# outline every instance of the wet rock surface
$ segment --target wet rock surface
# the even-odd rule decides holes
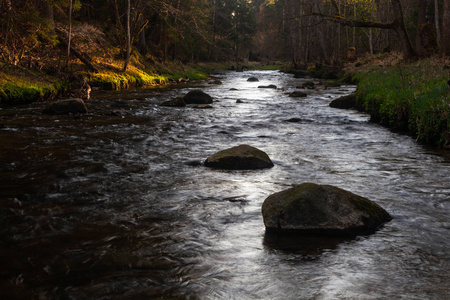
[[[240,145],[224,150],[220,151],[213,155],[207,158],[205,162],[205,166],[215,168],[235,170],[258,169],[270,168],[274,166],[268,155],[264,152],[254,147],[247,145]]]
[[[262,210],[266,230],[283,232],[325,235],[356,235],[372,233],[393,218],[386,211],[374,202],[345,190],[329,185],[320,185],[312,183],[304,183],[294,187],[274,194],[268,197],[263,203]]]

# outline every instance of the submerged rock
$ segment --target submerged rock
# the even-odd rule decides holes
[[[286,122],[295,123],[301,122],[303,120],[300,118],[295,117],[293,118],[287,119]]]
[[[173,107],[184,107],[187,105],[182,97],[177,97],[175,98],[170,100],[164,101],[164,102],[160,104],[160,106]]]
[[[208,83],[211,85],[221,85],[222,83],[223,82],[217,79],[215,80],[213,80]]]
[[[348,191],[329,185],[320,185],[312,183],[304,183],[294,187],[274,194],[265,199],[262,208],[262,212],[265,226],[268,231],[308,234],[331,235],[355,235],[371,233],[378,229],[386,222],[390,221],[392,218],[385,210],[375,203],[363,197],[354,194]]]
[[[251,77],[246,80],[249,82],[258,82],[259,80],[259,79],[255,77]]]
[[[331,102],[330,102],[329,106],[334,108],[345,109],[355,108],[356,106],[356,95],[354,92],[353,94],[347,95],[336,99]]]
[[[77,114],[81,113],[83,114],[87,112],[87,109],[83,100],[79,98],[74,98],[72,99],[62,100],[50,103],[50,104],[46,106],[42,113],[45,114],[55,115],[68,114]]]
[[[200,109],[211,109],[214,107],[208,104],[198,104],[194,106],[193,107],[193,108]]]
[[[268,85],[262,85],[257,87],[260,88],[264,88],[273,89],[277,89],[277,86],[272,84]]]
[[[212,97],[209,95],[200,90],[193,90],[189,92],[183,97],[184,102],[187,104],[209,104],[213,103]]]
[[[261,169],[274,167],[274,165],[266,153],[254,147],[247,145],[240,145],[224,150],[220,151],[212,155],[206,159],[204,164],[208,167],[232,170]]]
[[[289,97],[307,97],[307,93],[306,93],[302,91],[295,91],[291,93],[290,92]]]

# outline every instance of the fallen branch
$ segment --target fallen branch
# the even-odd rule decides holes
[[[89,70],[95,73],[98,73],[99,71],[93,64],[91,59],[86,55],[77,50],[71,46],[70,45],[70,50],[81,62],[87,66]],[[55,28],[56,33],[58,34],[58,38],[62,46],[63,46],[67,49],[69,45],[68,46],[68,42],[65,37],[65,33],[61,30],[59,28]]]

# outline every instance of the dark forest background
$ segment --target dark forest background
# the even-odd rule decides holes
[[[334,65],[348,58],[349,53],[356,52],[359,56],[392,51],[401,51],[406,58],[450,53],[450,0],[392,0],[334,0],[330,1],[316,0],[0,0],[0,40],[1,60],[16,65],[25,65],[35,68],[43,68],[47,61],[55,61],[55,49],[59,49],[59,65],[64,66],[64,56],[76,51],[78,43],[97,45],[91,49],[80,49],[79,55],[110,55],[125,59],[136,51],[154,61],[179,61],[183,63],[206,61],[279,61],[291,63],[295,66],[306,66],[312,62]]]

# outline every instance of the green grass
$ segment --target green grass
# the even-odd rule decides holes
[[[446,143],[450,128],[450,102],[448,80],[448,71],[443,69],[442,65],[429,60],[414,63],[375,69],[362,74],[358,74],[354,77],[358,82],[357,98],[360,108],[367,111],[372,115],[372,119],[399,130],[406,130],[417,137],[417,141],[442,147]]]
[[[209,77],[209,75],[200,70],[192,68],[187,68],[183,70],[175,69],[174,70],[166,69],[158,72],[154,70],[146,71],[130,66],[126,72],[115,70],[104,69],[97,73],[88,73],[87,77],[90,85],[94,87],[99,87],[106,90],[116,90],[125,89],[133,87],[139,87],[157,85],[167,85],[172,79],[176,81],[180,78],[195,80],[205,79]],[[159,73],[164,72],[164,75]]]
[[[61,92],[65,90],[64,82],[56,78],[52,78],[43,74],[34,73],[28,70],[22,69],[11,65],[7,65],[0,71],[0,105],[8,105],[27,104],[32,102],[56,97]]]

